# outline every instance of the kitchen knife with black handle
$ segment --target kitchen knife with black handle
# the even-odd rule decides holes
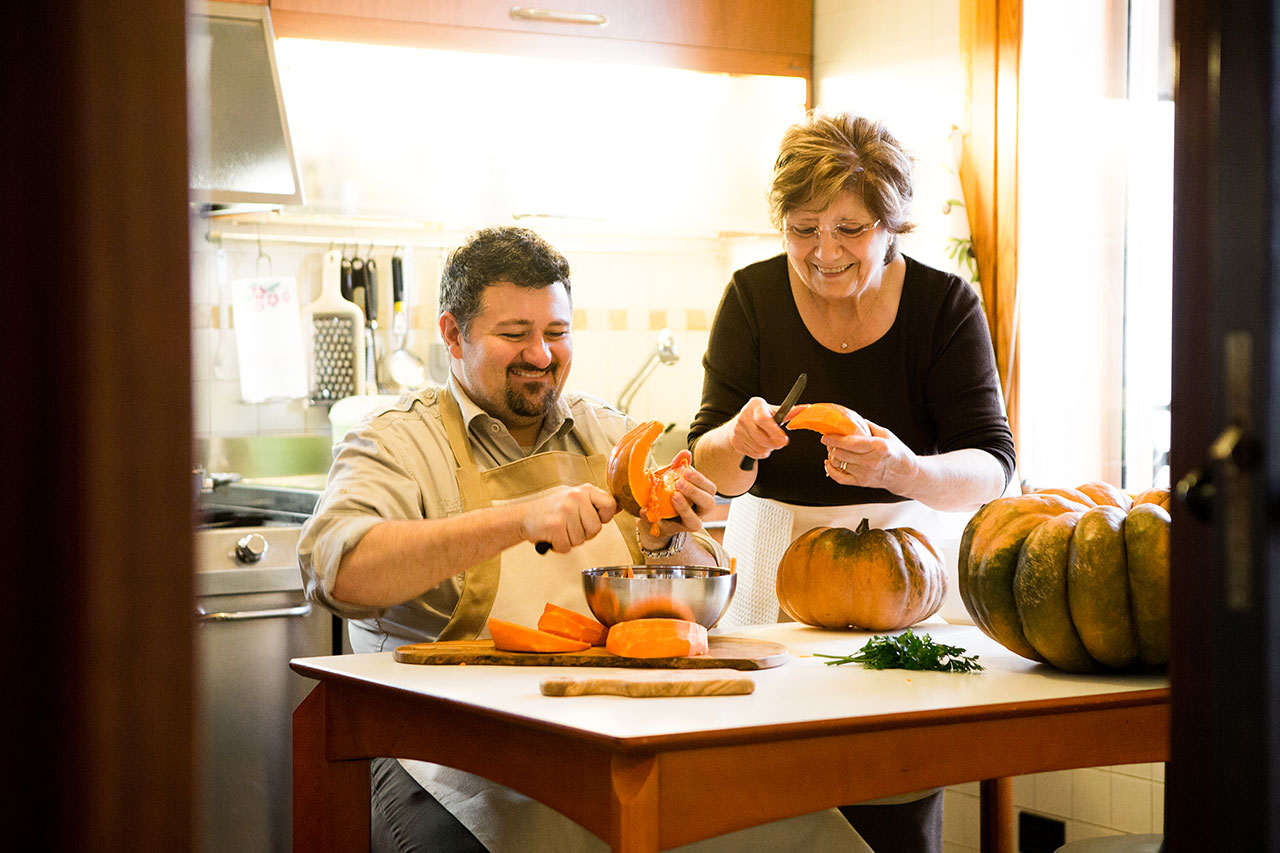
[[[801,373],[779,407],[774,414],[774,422],[780,425],[795,403],[806,385],[807,379],[807,373]],[[740,464],[740,468],[745,471],[750,470],[755,464],[756,460],[749,456],[744,456]]]

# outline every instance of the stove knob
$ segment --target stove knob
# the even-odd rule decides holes
[[[251,564],[259,562],[268,550],[267,540],[261,534],[254,533],[244,536],[236,542],[235,557],[242,563]]]

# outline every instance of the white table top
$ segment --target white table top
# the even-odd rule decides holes
[[[1021,658],[987,638],[977,628],[932,621],[914,627],[916,634],[928,633],[936,642],[962,647],[986,668],[976,674],[864,669],[860,664],[828,665],[813,652],[841,655],[856,653],[873,634],[816,629],[793,623],[734,629],[731,634],[782,643],[791,651],[791,660],[779,667],[740,674],[753,678],[756,690],[749,695],[654,698],[603,696],[546,697],[540,694],[539,682],[548,676],[595,671],[578,668],[519,666],[452,666],[405,664],[394,661],[391,653],[300,658],[294,661],[306,675],[331,674],[340,678],[378,684],[610,738],[629,739],[818,721],[1040,701],[1169,687],[1166,673],[1073,675]],[[627,673],[635,670],[603,669],[598,672]]]

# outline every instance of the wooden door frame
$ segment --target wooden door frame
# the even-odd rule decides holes
[[[1278,1],[1176,0],[1174,20],[1179,67],[1175,127],[1173,342],[1171,475],[1174,483],[1190,484],[1189,474],[1196,471],[1214,478],[1218,496],[1201,493],[1214,517],[1208,523],[1183,500],[1174,503],[1172,535],[1172,757],[1166,776],[1166,849],[1172,853],[1212,850],[1273,850],[1280,847],[1280,779],[1275,748],[1280,711],[1277,669],[1280,543],[1270,519],[1280,470],[1271,449],[1279,446],[1273,393],[1275,368],[1271,342],[1278,324],[1276,297],[1280,292],[1280,220],[1276,189],[1280,184],[1280,107],[1276,106]],[[1210,462],[1209,446],[1229,424],[1227,399],[1234,392],[1224,353],[1228,334],[1251,338],[1253,371],[1239,386],[1250,397],[1243,428],[1257,439],[1261,461],[1251,471],[1247,459],[1239,457],[1245,539],[1226,536],[1228,466]]]
[[[193,814],[192,546],[190,310],[186,135],[185,8],[182,0],[150,0],[125,4],[97,0],[59,2],[9,4],[0,27],[0,55],[4,55],[0,235],[6,274],[2,317],[6,405],[0,440],[6,452],[4,500],[6,604],[3,677],[9,694],[3,742],[14,781],[0,806],[15,849],[172,851],[191,849]]]

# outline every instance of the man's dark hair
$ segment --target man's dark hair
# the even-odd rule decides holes
[[[467,335],[471,323],[480,310],[484,288],[500,282],[508,282],[527,288],[544,288],[560,282],[571,297],[569,264],[560,252],[531,230],[514,226],[503,226],[483,229],[471,234],[465,243],[451,253],[442,271],[439,298],[439,312],[451,312],[463,334]]]

